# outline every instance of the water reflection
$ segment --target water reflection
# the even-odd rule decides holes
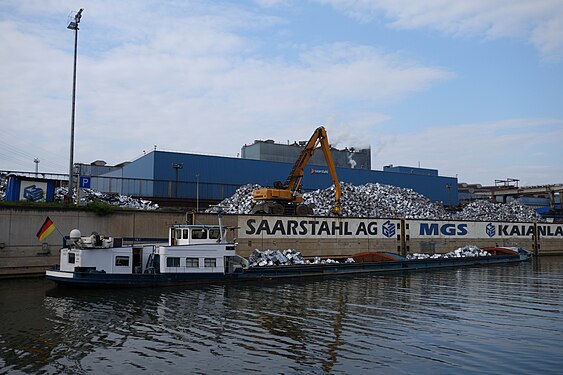
[[[85,290],[54,288],[45,280],[22,280],[0,283],[0,373],[87,373],[92,372],[131,373],[143,370],[150,372],[177,372],[179,368],[191,373],[372,373],[376,371],[390,373],[508,372],[512,373],[555,372],[563,363],[558,351],[562,329],[563,258],[546,258],[522,265],[460,269],[387,276],[365,276],[276,282],[133,290]]]

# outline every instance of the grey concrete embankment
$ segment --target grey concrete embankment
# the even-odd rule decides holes
[[[227,239],[238,242],[238,254],[246,257],[255,249],[295,249],[307,256],[334,256],[349,255],[367,251],[387,251],[402,254],[421,252],[428,253],[445,253],[469,244],[481,247],[518,246],[534,251],[538,255],[563,255],[563,224],[475,222],[364,218],[287,217],[238,215],[223,215],[223,224],[232,228]],[[145,242],[161,242],[167,239],[167,230],[170,225],[187,222],[183,211],[142,211],[118,210],[105,216],[98,216],[92,212],[81,209],[64,209],[0,206],[0,277],[12,277],[43,274],[44,270],[58,263],[59,250],[63,242],[62,236],[77,228],[86,236],[94,232],[108,236],[125,238],[130,241]],[[48,215],[58,228],[43,243],[37,239],[36,234]],[[205,224],[217,224],[217,216],[213,214],[196,214],[196,221]]]
[[[167,229],[169,225],[181,223],[185,223],[185,214],[180,211],[141,211],[119,210],[105,216],[99,216],[90,211],[79,209],[62,209],[18,207],[0,207],[0,277],[13,276],[23,276],[33,274],[41,274],[46,269],[58,263],[59,251],[63,242],[62,236],[69,234],[72,229],[79,228],[83,235],[88,235],[95,231],[108,236],[147,239],[167,239]],[[36,233],[44,222],[46,217],[50,217],[57,229],[41,243],[36,236]]]

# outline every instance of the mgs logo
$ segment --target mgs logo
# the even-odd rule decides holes
[[[491,223],[488,223],[486,227],[486,234],[490,237],[491,237],[495,236],[496,232],[495,226]]]
[[[383,223],[382,228],[383,235],[387,237],[391,237],[395,236],[396,232],[395,224],[390,222],[388,219],[387,221]]]

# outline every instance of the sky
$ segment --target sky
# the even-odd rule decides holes
[[[226,1],[153,0],[0,0],[0,170],[34,171],[37,157],[40,172],[69,173],[74,32],[66,28],[73,15],[83,6],[78,42],[74,162],[87,163],[102,159],[110,165],[131,161],[154,149],[237,157],[243,145],[269,139],[284,143],[308,139],[318,126],[326,126],[330,143],[339,148],[371,146],[373,170],[390,164],[438,169],[441,176],[457,177],[459,182],[490,184],[509,178],[520,179],[519,186],[563,183],[563,0],[270,0]]]

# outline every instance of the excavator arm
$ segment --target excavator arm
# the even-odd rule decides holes
[[[332,211],[336,214],[340,214],[340,205],[341,189],[334,164],[326,131],[324,127],[319,127],[314,132],[310,139],[294,164],[284,184],[273,188],[267,188],[255,190],[253,194],[254,199],[258,201],[272,200],[287,203],[287,202],[300,203],[304,201],[299,194],[299,191],[304,174],[305,166],[312,156],[320,143],[323,152],[335,187],[335,205]]]
[[[289,189],[293,195],[296,195],[304,176],[304,172],[306,165],[314,153],[319,144],[320,143],[327,165],[335,187],[335,206],[333,210],[335,214],[340,214],[340,201],[341,191],[340,186],[329,145],[327,133],[324,127],[321,126],[316,129],[298,158],[288,176],[284,184],[284,188]]]

